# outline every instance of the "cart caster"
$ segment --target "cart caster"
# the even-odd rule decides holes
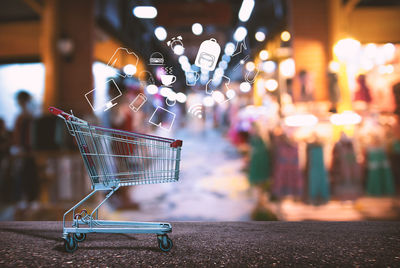
[[[81,242],[85,241],[86,237],[86,233],[74,233],[73,236],[74,240],[76,240],[76,242]]]
[[[157,237],[160,249],[165,252],[169,252],[172,248],[173,247],[173,243],[171,239],[166,235],[162,235]]]
[[[64,241],[64,247],[67,252],[72,253],[77,249],[78,245],[77,241],[74,239],[69,235],[68,235],[66,239]]]

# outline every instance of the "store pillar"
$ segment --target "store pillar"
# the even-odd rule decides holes
[[[45,92],[43,109],[45,110],[50,106],[56,106],[67,111],[72,109],[75,114],[86,114],[91,112],[90,108],[85,100],[84,93],[93,88],[92,73],[95,19],[94,18],[94,0],[83,1],[73,0],[68,1],[54,0],[45,0],[42,18],[41,53],[42,59],[45,66]]]

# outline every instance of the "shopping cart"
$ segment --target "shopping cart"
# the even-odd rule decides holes
[[[77,248],[79,242],[84,242],[87,233],[151,233],[156,234],[159,248],[163,251],[169,251],[173,245],[172,240],[166,235],[172,231],[172,227],[170,223],[115,221],[99,220],[99,209],[120,187],[147,184],[162,183],[179,181],[179,169],[182,141],[159,137],[105,128],[91,125],[87,122],[51,106],[48,110],[64,120],[71,135],[75,137],[92,185],[92,191],[84,198],[65,213],[63,217],[63,231],[64,247],[67,252],[74,252]],[[110,191],[105,197],[90,213],[85,208],[78,213],[76,209],[85,203],[97,191]],[[66,221],[67,215],[72,216],[72,221]]]

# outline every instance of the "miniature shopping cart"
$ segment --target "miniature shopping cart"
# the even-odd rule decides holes
[[[156,234],[159,248],[163,251],[169,251],[173,245],[172,240],[166,235],[172,231],[171,223],[113,221],[99,220],[99,209],[120,187],[147,184],[162,183],[179,181],[179,169],[182,141],[159,137],[105,128],[91,125],[87,122],[53,107],[48,110],[64,120],[71,135],[75,137],[92,185],[92,191],[84,198],[65,213],[63,217],[63,233],[64,245],[67,252],[74,252],[77,248],[79,242],[84,242],[87,233],[151,233]],[[85,209],[77,212],[78,207],[82,206],[97,191],[109,191],[103,200],[90,212]],[[66,221],[67,216],[72,217],[72,221]]]

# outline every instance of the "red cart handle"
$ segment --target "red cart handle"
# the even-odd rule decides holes
[[[170,147],[175,148],[182,147],[183,143],[183,141],[181,140],[176,140],[170,144]]]
[[[49,107],[49,109],[48,110],[53,114],[60,117],[61,116],[66,119],[68,120],[70,117],[70,115],[59,109],[54,107]]]

